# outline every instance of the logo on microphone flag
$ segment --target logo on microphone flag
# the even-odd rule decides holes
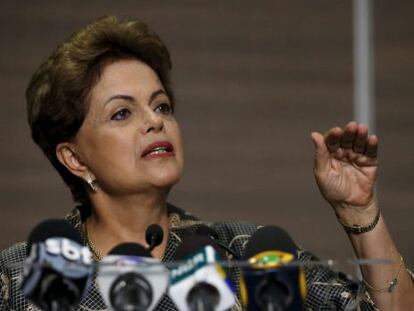
[[[230,279],[226,275],[224,269],[217,263],[220,259],[212,246],[208,245],[196,253],[185,258],[182,263],[176,267],[171,269],[170,274],[170,283],[169,294],[177,306],[186,306],[187,295],[191,288],[202,282],[211,284],[216,287],[220,294],[220,300],[216,310],[224,310],[229,308],[235,303],[234,294],[234,286]]]
[[[251,283],[258,284],[260,283],[260,279],[267,275],[268,276],[272,275],[277,279],[288,284],[289,284],[289,280],[297,280],[293,283],[297,288],[300,297],[304,300],[306,296],[307,292],[305,275],[303,267],[291,266],[289,265],[294,263],[296,258],[293,254],[277,250],[273,250],[269,251],[265,251],[257,254],[248,260],[249,266],[244,271],[244,276],[240,280],[240,287],[242,302],[244,306],[249,306],[249,297],[251,294],[246,283],[246,278],[250,280]]]
[[[251,264],[253,268],[262,269],[276,268],[291,262],[295,259],[293,254],[280,251],[266,251],[257,254],[253,257],[249,259],[249,263]]]

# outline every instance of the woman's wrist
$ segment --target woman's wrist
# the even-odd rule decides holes
[[[343,227],[346,232],[350,234],[360,234],[369,232],[373,230],[377,225],[379,221],[381,214],[379,209],[378,208],[376,214],[374,217],[371,222],[365,225],[366,224],[361,224],[360,220],[356,221],[352,223],[347,223],[343,222],[339,217],[338,220]]]
[[[345,204],[341,204],[333,205],[338,221],[344,228],[348,233],[363,233],[368,232],[374,229],[378,222],[380,217],[380,212],[377,201],[374,197],[370,202],[370,203],[364,206],[353,206]]]

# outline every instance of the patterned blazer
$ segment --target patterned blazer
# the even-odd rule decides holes
[[[307,297],[305,303],[305,310],[350,310],[350,306],[360,305],[360,310],[377,310],[362,286],[347,279],[344,274],[337,273],[322,265],[312,264],[314,265],[305,265],[305,271],[307,290]],[[226,245],[242,258],[244,252],[244,248],[251,235],[258,229],[257,225],[239,222],[225,222],[209,223],[201,221],[189,213],[169,204],[168,209],[170,224],[167,246],[162,261],[167,262],[174,260],[175,251],[184,239],[200,231],[200,226],[208,226],[215,231],[220,242]],[[26,243],[22,242],[14,245],[0,253],[0,311],[13,310],[20,311],[27,310],[40,310],[24,298],[19,286],[23,263],[26,256]],[[98,288],[96,279],[81,302],[74,310],[86,310],[90,311],[107,310]],[[83,223],[88,215],[88,210],[84,205],[73,210],[66,218],[80,233],[86,246],[88,242],[83,229]],[[236,305],[230,310],[241,310],[239,285],[240,272],[239,268],[231,268],[230,277],[236,285],[237,290]],[[178,310],[166,293],[157,305],[156,310]],[[300,250],[298,254],[299,259],[305,263],[317,260],[317,258],[307,251]],[[234,260],[231,254],[226,254],[228,260]]]

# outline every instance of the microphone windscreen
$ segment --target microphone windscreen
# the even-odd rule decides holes
[[[145,237],[147,244],[153,247],[157,246],[161,244],[163,239],[163,231],[160,225],[156,224],[152,224],[146,229],[145,236]]]
[[[114,247],[109,253],[109,255],[134,256],[141,257],[152,257],[150,252],[145,248],[141,245],[136,243],[130,242],[126,242],[128,243],[122,243]]]
[[[206,236],[200,236],[195,235],[184,240],[182,244],[178,246],[175,255],[175,260],[182,260],[200,250],[204,247],[208,245],[212,246],[221,259],[226,257],[220,247],[210,238]]]
[[[289,253],[295,254],[297,250],[297,246],[296,245],[286,231],[278,227],[274,226],[266,226],[259,229],[252,235],[247,244],[245,250],[245,258],[248,259],[254,256],[259,253],[266,251],[273,250],[278,250]]]
[[[50,219],[42,222],[37,225],[31,232],[27,240],[27,253],[30,253],[31,247],[33,243],[37,243],[42,242],[50,238],[57,237],[66,238],[75,242],[82,244],[81,237],[79,233],[67,220],[61,219]]]
[[[202,225],[198,227],[195,232],[196,235],[207,236],[211,237],[214,239],[219,239],[218,233],[210,227],[206,225]]]

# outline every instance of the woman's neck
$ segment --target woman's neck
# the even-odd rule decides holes
[[[149,247],[145,240],[145,232],[149,225],[154,224],[160,225],[164,233],[163,242],[152,251],[153,257],[162,259],[167,243],[168,238],[169,222],[166,204],[166,199],[167,195],[157,196],[139,195],[118,197],[114,198],[103,193],[97,193],[91,197],[92,212],[85,224],[89,239],[101,255],[105,256],[114,247],[125,242],[133,242]]]

